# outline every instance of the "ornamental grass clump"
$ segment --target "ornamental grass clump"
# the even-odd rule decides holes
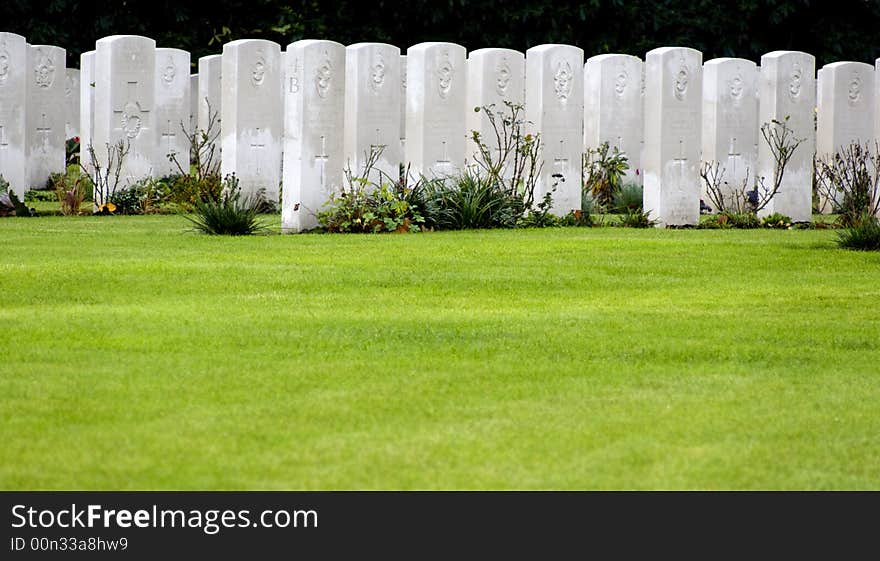
[[[260,211],[264,203],[262,195],[242,195],[237,179],[233,174],[224,179],[225,187],[219,197],[202,199],[195,202],[192,216],[185,216],[193,225],[194,229],[198,232],[211,235],[224,235],[239,236],[256,234],[266,232],[266,227],[259,219]]]

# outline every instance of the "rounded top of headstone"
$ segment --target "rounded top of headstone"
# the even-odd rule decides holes
[[[198,78],[198,73],[191,73],[190,76],[191,79],[196,78]]]
[[[222,55],[220,54],[215,54],[213,55],[209,55],[201,57],[198,59],[201,64],[204,60],[204,62],[209,63],[213,61],[218,61],[222,60]]]
[[[247,47],[254,47],[256,46],[267,47],[273,50],[277,48],[280,52],[280,45],[274,41],[263,39],[240,39],[234,41],[228,42],[223,45],[223,50],[225,53],[227,49],[235,49]]]
[[[575,50],[579,52],[581,57],[583,54],[583,50],[580,48],[572,45],[562,44],[542,44],[529,48],[526,52],[527,57],[529,53],[541,53],[554,50]]]
[[[67,51],[64,48],[53,45],[36,44],[34,45],[27,45],[33,49],[41,49],[45,51],[55,51],[58,55],[65,56]]]
[[[112,35],[101,38],[96,41],[96,50],[99,45],[104,45],[119,42],[148,42],[152,44],[153,48],[155,48],[155,40],[148,37],[136,35]]]
[[[646,59],[650,56],[665,56],[671,53],[693,56],[698,56],[702,61],[702,52],[693,48],[672,46],[674,47],[661,47],[650,50],[646,55]]]
[[[606,53],[589,57],[586,61],[586,63],[599,63],[610,60],[630,60],[640,62],[642,62],[640,58],[636,56],[627,54],[619,53]]]
[[[833,70],[844,69],[850,68],[851,69],[861,68],[867,71],[873,70],[874,66],[866,63],[851,61],[839,61],[831,63],[825,65],[819,70],[820,72],[825,69]]]
[[[26,43],[26,38],[23,36],[15,33],[9,32],[4,32],[0,31],[0,40],[6,41],[10,41],[22,43]]]
[[[756,63],[750,60],[742,58],[728,57],[718,57],[705,62],[703,66],[723,66],[732,64],[749,66],[756,67]]]
[[[469,58],[477,58],[494,54],[504,54],[515,57],[524,58],[524,53],[513,49],[501,48],[483,48],[471,51],[468,55]]]
[[[346,46],[346,51],[365,51],[380,48],[378,49],[394,50],[400,55],[400,51],[399,47],[387,43],[371,42],[361,42]]]
[[[767,54],[762,55],[761,60],[768,59],[777,59],[785,57],[789,57],[793,56],[800,57],[808,57],[813,60],[816,58],[811,54],[801,51],[779,50],[766,53]]]
[[[336,48],[345,48],[345,46],[335,41],[319,39],[304,39],[289,43],[286,48],[288,50],[305,48],[316,45],[321,45]]]

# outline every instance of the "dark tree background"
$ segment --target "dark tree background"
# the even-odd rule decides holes
[[[69,66],[78,66],[79,53],[94,48],[94,40],[113,34],[141,34],[157,39],[157,46],[182,48],[192,52],[194,63],[199,56],[220,53],[224,42],[244,38],[266,38],[284,45],[301,38],[325,38],[348,44],[364,41],[388,42],[404,48],[421,41],[454,41],[470,50],[486,47],[507,47],[522,50],[543,43],[569,43],[583,48],[587,57],[606,52],[623,52],[643,57],[645,52],[659,46],[687,46],[703,51],[704,60],[724,56],[738,56],[758,61],[762,53],[783,49],[802,50],[817,56],[817,67],[840,59],[873,63],[880,54],[880,0],[733,0],[725,2],[709,0],[592,0],[585,2],[561,2],[550,0],[412,0],[404,2],[343,0],[213,0],[208,6],[187,5],[179,0],[81,2],[70,0],[0,0],[0,30],[22,34],[31,44],[47,43],[67,48]]]

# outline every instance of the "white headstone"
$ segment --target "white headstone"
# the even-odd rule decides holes
[[[26,115],[27,123],[26,139],[27,153],[27,187],[36,188],[44,188],[51,173],[64,173],[66,165],[65,136],[65,106],[66,52],[63,48],[47,45],[29,45],[28,50],[27,107]]]
[[[524,104],[525,55],[517,50],[494,48],[486,48],[469,52],[467,64],[467,90],[465,111],[466,117],[465,133],[466,137],[466,156],[471,157],[479,151],[472,138],[472,131],[477,131],[482,141],[494,155],[499,149],[496,133],[484,111],[475,108],[489,107],[497,116],[496,123],[499,127],[503,118],[512,114],[504,102],[520,106]],[[524,119],[524,113],[521,109],[519,117]]]
[[[188,126],[190,113],[190,53],[181,49],[157,48],[156,53],[155,104],[157,119],[157,128],[155,158],[153,175],[159,177],[180,173],[178,166],[170,160],[169,156],[173,154],[184,171],[188,171],[190,148],[190,144],[185,135],[185,130]]]
[[[155,40],[145,37],[129,35],[118,35],[102,38],[96,42],[95,75],[95,106],[93,140],[98,160],[105,169],[107,165],[107,145],[112,147],[122,140],[130,147],[122,165],[120,189],[152,175],[154,155],[156,146],[156,124],[154,79],[155,75]],[[97,206],[107,201],[95,200]]]
[[[817,103],[817,129],[816,146],[817,158],[828,160],[851,144],[859,144],[874,152],[874,87],[875,83],[874,66],[858,62],[836,62],[824,66],[820,72],[823,76],[822,84],[821,103]],[[822,212],[830,212],[833,206],[829,201],[820,200]]]
[[[65,105],[66,131],[65,135],[66,139],[70,139],[80,136],[80,69],[69,68],[66,70],[65,93]]]
[[[696,225],[699,219],[700,179],[699,175],[701,136],[702,80],[702,54],[694,49],[675,47],[664,47],[649,51],[646,56],[645,117],[644,187],[643,204],[645,212],[658,221],[658,226],[683,225]]]
[[[282,196],[282,232],[298,232],[315,228],[318,224],[316,214],[321,211],[333,192],[339,192],[343,183],[343,140],[346,50],[344,46],[336,42],[320,40],[303,40],[288,45],[284,58],[288,88],[285,93],[283,189]]]
[[[400,81],[401,85],[400,100],[400,153],[401,155],[405,154],[406,122],[406,101],[407,79],[407,59],[406,55],[400,55]]]
[[[199,74],[190,74],[190,102],[189,113],[188,130],[191,134],[198,125],[198,118]]]
[[[758,103],[755,94],[758,78],[755,62],[737,58],[718,58],[705,62],[703,70],[702,133],[702,160],[706,162],[717,162],[723,171],[722,182],[719,187],[726,203],[736,200],[734,194],[752,190],[757,171],[758,115]],[[708,205],[714,207],[708,195],[708,188],[703,183],[701,195]],[[732,205],[727,210],[736,210]]]
[[[369,180],[375,183],[398,180],[401,159],[400,144],[400,50],[396,46],[380,43],[357,43],[346,47],[346,70],[344,144],[345,166],[356,176],[362,176],[367,157],[374,149],[382,151]]]
[[[89,51],[81,54],[80,59],[80,143],[80,161],[90,174],[93,172],[90,153],[88,149],[93,143],[95,96],[95,51]]]
[[[858,62],[836,62],[824,66],[820,72],[823,74],[821,101],[818,106],[817,125],[817,156],[822,157],[830,156],[852,143],[864,144],[873,142],[874,106],[874,66]]]
[[[641,159],[643,128],[643,102],[642,81],[643,63],[638,57],[621,54],[604,54],[589,58],[584,67],[584,151],[598,148],[604,141],[627,155],[629,168],[625,177],[630,181],[641,181]]]
[[[761,56],[759,122],[762,126],[775,120],[782,122],[787,120],[787,125],[793,132],[793,137],[805,140],[796,150],[785,169],[781,188],[760,214],[765,215],[777,212],[788,216],[795,221],[810,221],[812,214],[812,176],[815,147],[814,111],[815,105],[815,60],[813,56],[799,51],[776,51]],[[759,141],[758,158],[759,177],[763,177],[768,188],[774,183],[774,160],[767,144],[762,137]]]
[[[404,158],[414,179],[422,175],[429,177],[444,177],[454,175],[465,163],[465,102],[467,77],[466,66],[467,49],[454,43],[428,42],[415,45],[407,49],[407,107],[406,126],[407,150]]]
[[[573,46],[548,44],[534,47],[526,51],[526,119],[532,132],[539,134],[542,146],[543,168],[535,191],[535,203],[540,202],[546,193],[552,191],[552,213],[561,216],[581,208],[583,125],[583,74],[584,62],[582,49]]]
[[[222,55],[212,55],[199,58],[198,66],[199,70],[198,109],[197,125],[200,131],[208,132],[211,115],[215,116],[214,130],[212,132],[220,133],[222,129],[221,121],[222,105]]]
[[[222,154],[221,172],[224,176],[235,173],[243,194],[255,194],[262,191],[267,201],[278,204],[281,167],[281,146],[283,119],[281,92],[281,53],[279,44],[267,40],[247,39],[234,41],[224,45],[223,54],[221,111],[223,126],[221,138]]]
[[[26,39],[16,34],[0,31],[0,174],[10,185],[10,189],[22,199],[26,189],[26,108],[27,90],[26,81],[31,78],[27,63],[28,57]]]

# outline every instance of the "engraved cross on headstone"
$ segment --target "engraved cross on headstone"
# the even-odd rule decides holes
[[[42,115],[42,125],[37,127],[36,130],[37,133],[42,135],[42,146],[41,148],[43,153],[47,153],[50,141],[49,137],[52,131],[51,126],[48,126],[46,122],[46,115],[44,112]]]
[[[330,157],[326,153],[326,138],[323,134],[321,137],[321,153],[316,155],[315,159],[318,163],[320,167],[320,182],[322,190],[326,191],[326,177],[325,172],[326,164]]]
[[[683,140],[679,140],[680,148],[680,153],[679,157],[672,160],[674,164],[679,166],[679,189],[683,189],[684,187],[685,167],[687,164],[688,159],[684,156],[683,145]]]
[[[252,151],[265,149],[266,145],[260,138],[260,133],[261,129],[257,126],[256,132],[250,143],[250,147]],[[262,155],[254,153],[251,153],[252,164],[255,164],[255,172],[258,177],[261,173],[261,165]]]
[[[734,136],[730,140],[729,150],[727,155],[728,157],[728,164],[731,168],[731,177],[735,180],[737,180],[737,165],[738,161],[742,158],[742,154],[737,151],[737,140]]]
[[[447,171],[451,171],[452,163],[448,156],[448,149],[446,141],[442,141],[443,151],[443,156],[435,161],[435,165],[440,172],[442,168]]]
[[[174,143],[176,139],[176,134],[173,129],[173,125],[171,120],[167,120],[166,131],[161,135],[163,139],[167,140],[167,147],[166,156],[170,154],[176,154]]]
[[[561,180],[564,181],[566,173],[568,170],[569,159],[564,155],[564,140],[559,140],[559,148],[558,155],[553,159],[554,173],[558,174],[562,176]]]
[[[120,107],[112,111],[118,118],[118,128],[123,131],[126,135],[133,137],[137,136],[140,130],[140,122],[132,136],[128,130],[124,130],[125,122],[127,118],[135,117],[140,121],[143,113],[147,113],[150,111],[141,107],[136,90],[139,83],[137,80],[131,80],[126,82],[127,91]],[[138,112],[137,115],[125,114],[130,104],[135,106]]]
[[[373,151],[377,150],[381,148],[384,148],[384,144],[381,141],[381,135],[380,130],[378,127],[376,130],[376,143],[370,145],[370,152],[373,153]]]

